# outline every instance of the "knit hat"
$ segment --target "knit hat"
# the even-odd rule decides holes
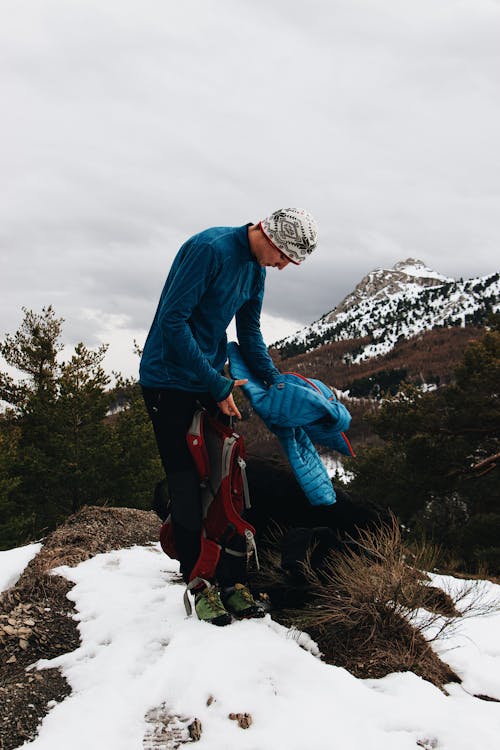
[[[304,261],[307,257],[317,246],[317,228],[315,220],[307,210],[298,208],[284,208],[276,211],[268,217],[262,220],[259,225],[268,240],[293,263],[297,265]]]

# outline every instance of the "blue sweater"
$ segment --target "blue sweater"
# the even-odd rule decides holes
[[[146,387],[173,388],[196,392],[210,392],[217,402],[227,398],[234,382],[221,375],[227,357],[227,342],[226,329],[235,315],[239,343],[246,360],[252,362],[252,369],[265,381],[272,382],[279,374],[272,362],[260,331],[260,319],[265,283],[265,269],[260,266],[251,253],[248,238],[248,224],[238,228],[220,227],[208,229],[190,238],[180,249],[172,265],[162,292],[157,310],[145,344],[140,366],[140,383]]]

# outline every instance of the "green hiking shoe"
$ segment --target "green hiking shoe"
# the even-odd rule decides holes
[[[265,616],[266,612],[265,608],[260,602],[256,602],[248,587],[240,583],[236,583],[234,586],[224,589],[222,596],[223,601],[226,608],[232,615],[238,618],[260,618]]]
[[[203,589],[195,594],[195,610],[197,615],[200,620],[219,626],[228,625],[231,621],[231,616],[222,603],[219,592],[214,586],[210,586]]]

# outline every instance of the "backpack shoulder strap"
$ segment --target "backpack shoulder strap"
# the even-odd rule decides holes
[[[190,589],[194,580],[213,580],[222,550],[230,555],[249,558],[253,556],[258,567],[258,559],[254,536],[256,529],[242,517],[243,509],[250,506],[243,438],[204,409],[200,409],[195,413],[187,435],[187,443],[196,466],[202,487],[201,493],[203,524],[201,539],[200,555],[191,573]],[[236,537],[243,538],[243,550],[240,543],[233,547]]]

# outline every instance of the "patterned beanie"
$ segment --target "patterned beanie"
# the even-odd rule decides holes
[[[269,241],[293,263],[297,265],[304,261],[307,257],[317,246],[317,224],[308,210],[297,208],[284,208],[276,211],[268,217],[262,220],[259,225]]]

